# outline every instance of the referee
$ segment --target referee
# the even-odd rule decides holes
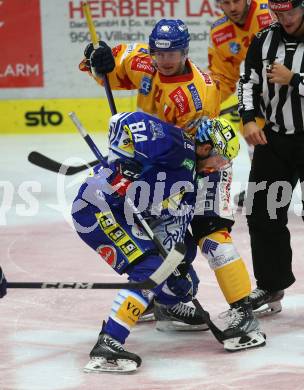
[[[250,45],[245,62],[245,71],[241,78],[239,86],[239,110],[244,126],[245,138],[249,144],[256,145],[249,180],[248,193],[246,203],[254,271],[257,287],[250,295],[254,310],[280,312],[282,307],[280,302],[284,295],[284,290],[294,283],[295,279],[292,270],[292,253],[290,241],[290,233],[287,226],[289,207],[293,190],[299,180],[304,186],[304,19],[304,2],[300,0],[269,0],[269,7],[276,16],[277,22],[258,33]],[[262,130],[255,122],[256,111],[261,107],[267,123]]]

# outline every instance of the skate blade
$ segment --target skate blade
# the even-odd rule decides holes
[[[87,364],[84,368],[83,371],[86,373],[95,373],[106,372],[125,373],[129,373],[133,372],[137,370],[137,363],[131,360],[125,359],[118,359],[115,361],[108,361],[106,360],[108,359],[96,357],[98,358],[92,358]]]
[[[137,322],[137,324],[140,323],[150,322],[155,321],[155,318],[154,313],[150,313],[148,314],[144,314],[140,316]]]
[[[206,324],[192,325],[176,321],[157,321],[156,324],[156,329],[160,331],[205,331],[209,329],[208,325]]]
[[[258,317],[268,316],[271,315],[276,314],[282,311],[282,308],[281,301],[278,301],[274,302],[268,303],[262,306],[255,310],[254,309],[254,314]]]
[[[229,352],[234,352],[251,348],[261,347],[266,345],[266,335],[263,333],[259,331],[254,331],[250,332],[245,336],[228,339],[224,341],[224,349]]]

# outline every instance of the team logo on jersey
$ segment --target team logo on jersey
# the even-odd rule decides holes
[[[232,39],[236,38],[236,34],[233,26],[231,25],[229,25],[215,32],[212,36],[212,40],[216,47]]]
[[[146,58],[141,56],[135,56],[132,60],[131,65],[131,69],[135,71],[147,73],[152,75],[155,73],[155,69],[153,65],[152,64],[152,59],[149,57]]]
[[[268,4],[267,3],[264,3],[260,4],[260,9],[268,9]]]
[[[113,268],[115,268],[117,260],[117,255],[116,250],[113,246],[107,245],[100,245],[96,250],[99,255]]]
[[[196,111],[198,111],[202,110],[202,102],[198,92],[197,89],[193,83],[187,86],[187,87],[191,94],[192,98]]]
[[[239,43],[235,42],[230,42],[229,45],[230,50],[232,54],[238,54],[241,48],[241,45]]]
[[[179,87],[173,91],[169,94],[170,99],[173,101],[176,106],[178,110],[180,115],[182,115],[186,114],[190,112],[189,102],[187,97],[185,93],[181,87]]]
[[[152,134],[152,138],[151,140],[153,141],[160,138],[164,138],[165,137],[165,133],[164,133],[162,125],[151,120],[149,120],[149,124],[150,124],[149,128]]]
[[[272,20],[270,14],[261,14],[263,15],[258,15],[257,18],[260,30],[261,29],[267,27],[271,24]]]
[[[146,96],[150,93],[152,86],[152,79],[146,76],[144,76],[141,80],[141,84],[139,89],[139,93]]]

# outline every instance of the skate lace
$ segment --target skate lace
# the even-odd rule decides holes
[[[228,327],[237,327],[241,322],[245,315],[242,309],[243,308],[232,308],[219,314],[218,317],[219,319],[223,319],[225,323]]]
[[[190,317],[190,316],[194,317],[195,311],[195,310],[193,307],[179,303],[180,304],[177,304],[171,308],[172,311],[177,314],[186,317]]]
[[[263,297],[265,294],[266,296],[266,291],[262,289],[257,288],[255,289],[251,292],[250,297],[251,299],[255,299]]]
[[[123,352],[124,350],[121,344],[121,343],[114,339],[110,337],[105,337],[105,343],[111,348],[115,350],[118,350],[119,352]]]
[[[229,310],[228,309],[229,314],[227,319],[228,327],[233,328],[238,326],[244,318],[245,314],[241,307],[237,308],[233,308]]]

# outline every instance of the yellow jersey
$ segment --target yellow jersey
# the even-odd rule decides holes
[[[191,60],[187,59],[186,64],[187,73],[176,76],[165,76],[159,73],[149,53],[147,44],[136,43],[132,44],[121,44],[112,49],[115,60],[115,68],[108,76],[110,85],[113,90],[127,90],[138,89],[137,104],[137,109],[155,116],[164,121],[180,127],[191,134],[195,132],[199,121],[202,117],[213,118],[218,116],[220,108],[220,93],[217,85],[208,74],[199,69]],[[89,71],[89,69],[86,65],[86,60],[83,60],[79,69]],[[96,81],[102,85],[102,80],[95,77]]]
[[[236,89],[236,85],[240,76],[240,65],[245,59],[248,48],[255,34],[260,30],[266,27],[272,22],[272,18],[268,10],[268,4],[267,0],[252,0],[248,12],[245,24],[241,26],[234,23],[224,14],[217,19],[211,27],[210,36],[210,43],[208,49],[208,68],[213,79],[219,81],[221,94],[221,102],[227,99],[230,95],[234,93]]]

